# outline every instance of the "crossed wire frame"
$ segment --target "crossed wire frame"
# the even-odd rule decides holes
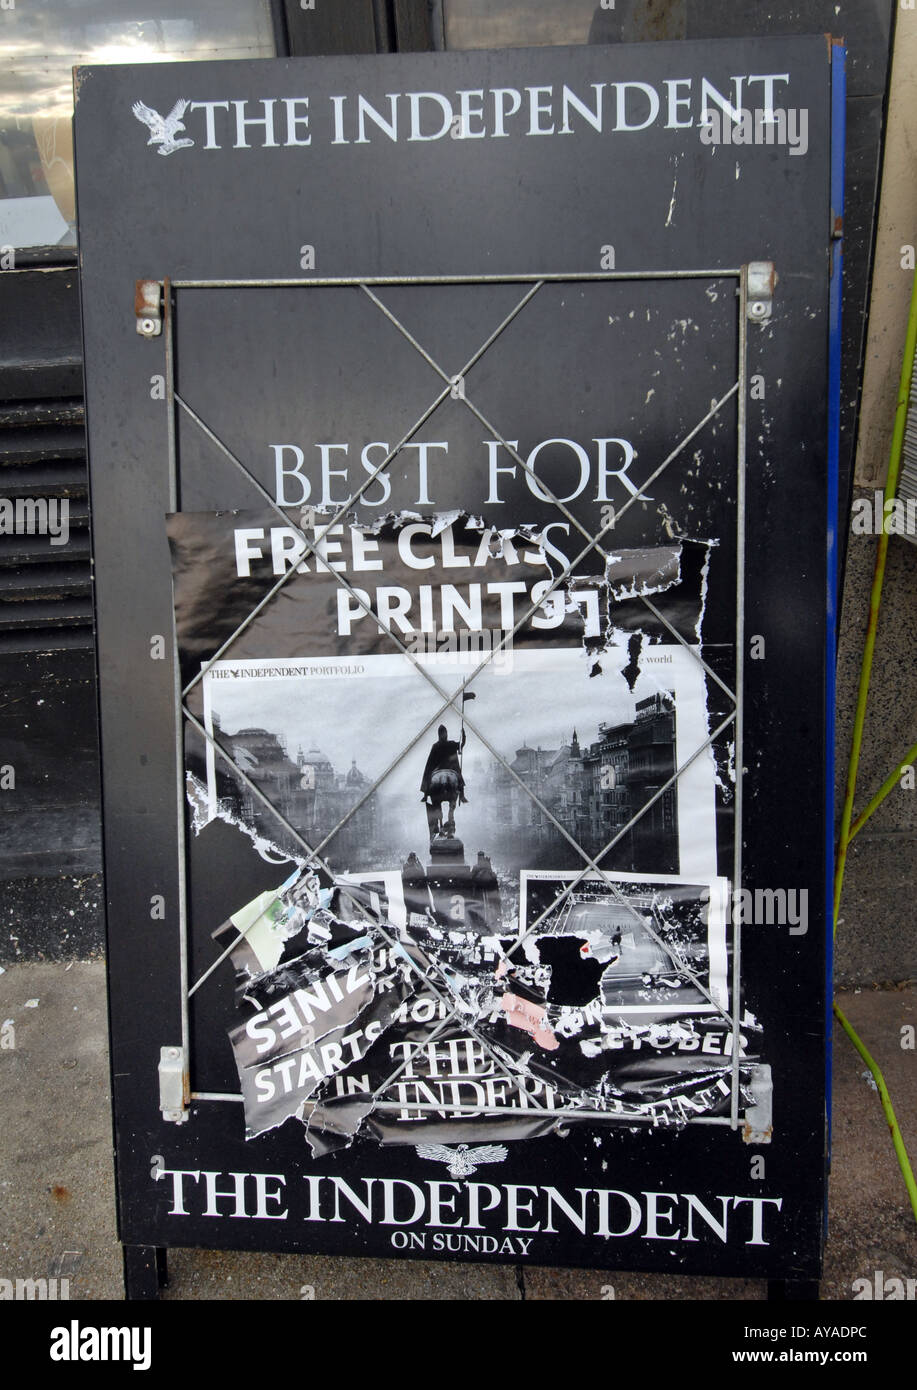
[[[497,762],[583,860],[583,866],[510,947],[509,956],[587,879],[602,879],[611,897],[632,914],[669,959],[729,1024],[733,1037],[729,1116],[688,1116],[686,1123],[738,1126],[740,1094],[741,922],[733,922],[730,1008],[723,1007],[700,978],[627,899],[601,861],[701,755],[732,725],[735,769],[733,887],[742,882],[742,709],[744,632],[747,267],[733,269],[521,275],[162,281],[170,510],[178,511],[180,463],[176,424],[178,409],[190,419],[289,528],[291,519],[252,472],[181,396],[175,381],[176,307],[180,290],[315,288],[359,289],[366,296],[444,382],[443,389],[334,516],[315,529],[312,541],[297,527],[299,562],[314,553],[327,529],[345,519],[356,502],[447,398],[460,399],[532,480],[535,476],[524,459],[468,397],[464,377],[546,284],[699,279],[736,281],[738,317],[736,381],[677,443],[607,526],[592,534],[539,477],[536,481],[541,492],[565,517],[586,544],[559,572],[548,588],[450,695],[390,626],[386,626],[339,571],[331,571],[316,554],[316,563],[340,585],[442,700],[435,713],[316,846],[309,843],[187,707],[186,698],[297,571],[292,564],[183,689],[177,647],[174,653],[175,735],[181,1021],[186,1096],[195,1101],[242,1101],[241,1094],[191,1090],[190,999],[261,918],[256,918],[223,949],[192,986],[189,982],[184,727],[187,721],[303,850],[304,860],[335,877],[322,855],[329,843],[449,708],[456,711]],[[597,854],[590,855],[470,719],[461,702],[465,689],[593,551],[606,560],[602,537],[735,396],[737,400],[735,689],[731,689],[646,596],[641,602],[728,698],[730,712]],[[387,287],[481,285],[514,284],[526,287],[522,297],[460,369],[450,371],[437,362],[374,291]],[[454,1019],[490,1054],[503,1078],[523,1094],[525,1106],[548,1117],[654,1123],[653,1117],[544,1104],[529,1092],[509,1059],[461,1015],[445,973],[434,957],[425,971],[410,961],[424,988],[445,1006],[443,1019],[422,1042],[406,1046],[404,1060],[372,1093],[373,1110],[440,1111],[441,1105],[381,1099],[411,1060],[412,1052],[427,1047]],[[449,1113],[508,1115],[508,1107],[448,1104]],[[393,947],[400,944],[377,922],[380,935]]]

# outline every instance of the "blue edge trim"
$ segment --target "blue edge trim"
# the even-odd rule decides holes
[[[838,596],[838,485],[840,429],[841,324],[842,280],[842,238],[831,240],[831,277],[830,295],[827,490],[827,566],[825,680],[825,819],[826,923],[825,939],[826,999],[826,1109],[827,1167],[830,1172],[831,1154],[834,937],[833,939],[835,716]],[[845,110],[846,94],[846,48],[834,43],[831,52],[831,182],[830,193],[832,229],[844,214]],[[824,1217],[827,1230],[827,1190]]]

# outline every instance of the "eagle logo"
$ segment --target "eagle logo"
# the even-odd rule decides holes
[[[423,1158],[443,1163],[448,1167],[449,1175],[455,1179],[466,1178],[472,1175],[479,1165],[501,1162],[506,1159],[509,1150],[503,1145],[482,1145],[472,1148],[463,1142],[455,1148],[440,1144],[422,1145],[415,1146],[417,1154]]]
[[[190,138],[175,138],[177,132],[186,129],[181,119],[190,102],[186,99],[179,99],[166,117],[162,117],[158,112],[138,100],[132,107],[132,112],[139,121],[148,126],[151,133],[147,145],[157,145],[159,154],[165,156],[179,149],[193,146],[195,142]]]

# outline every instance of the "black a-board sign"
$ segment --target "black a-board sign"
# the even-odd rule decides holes
[[[135,1273],[168,1245],[386,1255],[813,1279],[820,1273],[826,1178],[826,916],[839,246],[843,49],[817,38],[79,69],[76,135],[103,761],[112,1069],[120,1233]]]

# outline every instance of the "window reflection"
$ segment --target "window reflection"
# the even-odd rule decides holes
[[[21,0],[13,9],[0,11],[0,246],[71,245],[75,244],[72,133],[72,66],[78,65],[267,57],[275,54],[269,0]]]

